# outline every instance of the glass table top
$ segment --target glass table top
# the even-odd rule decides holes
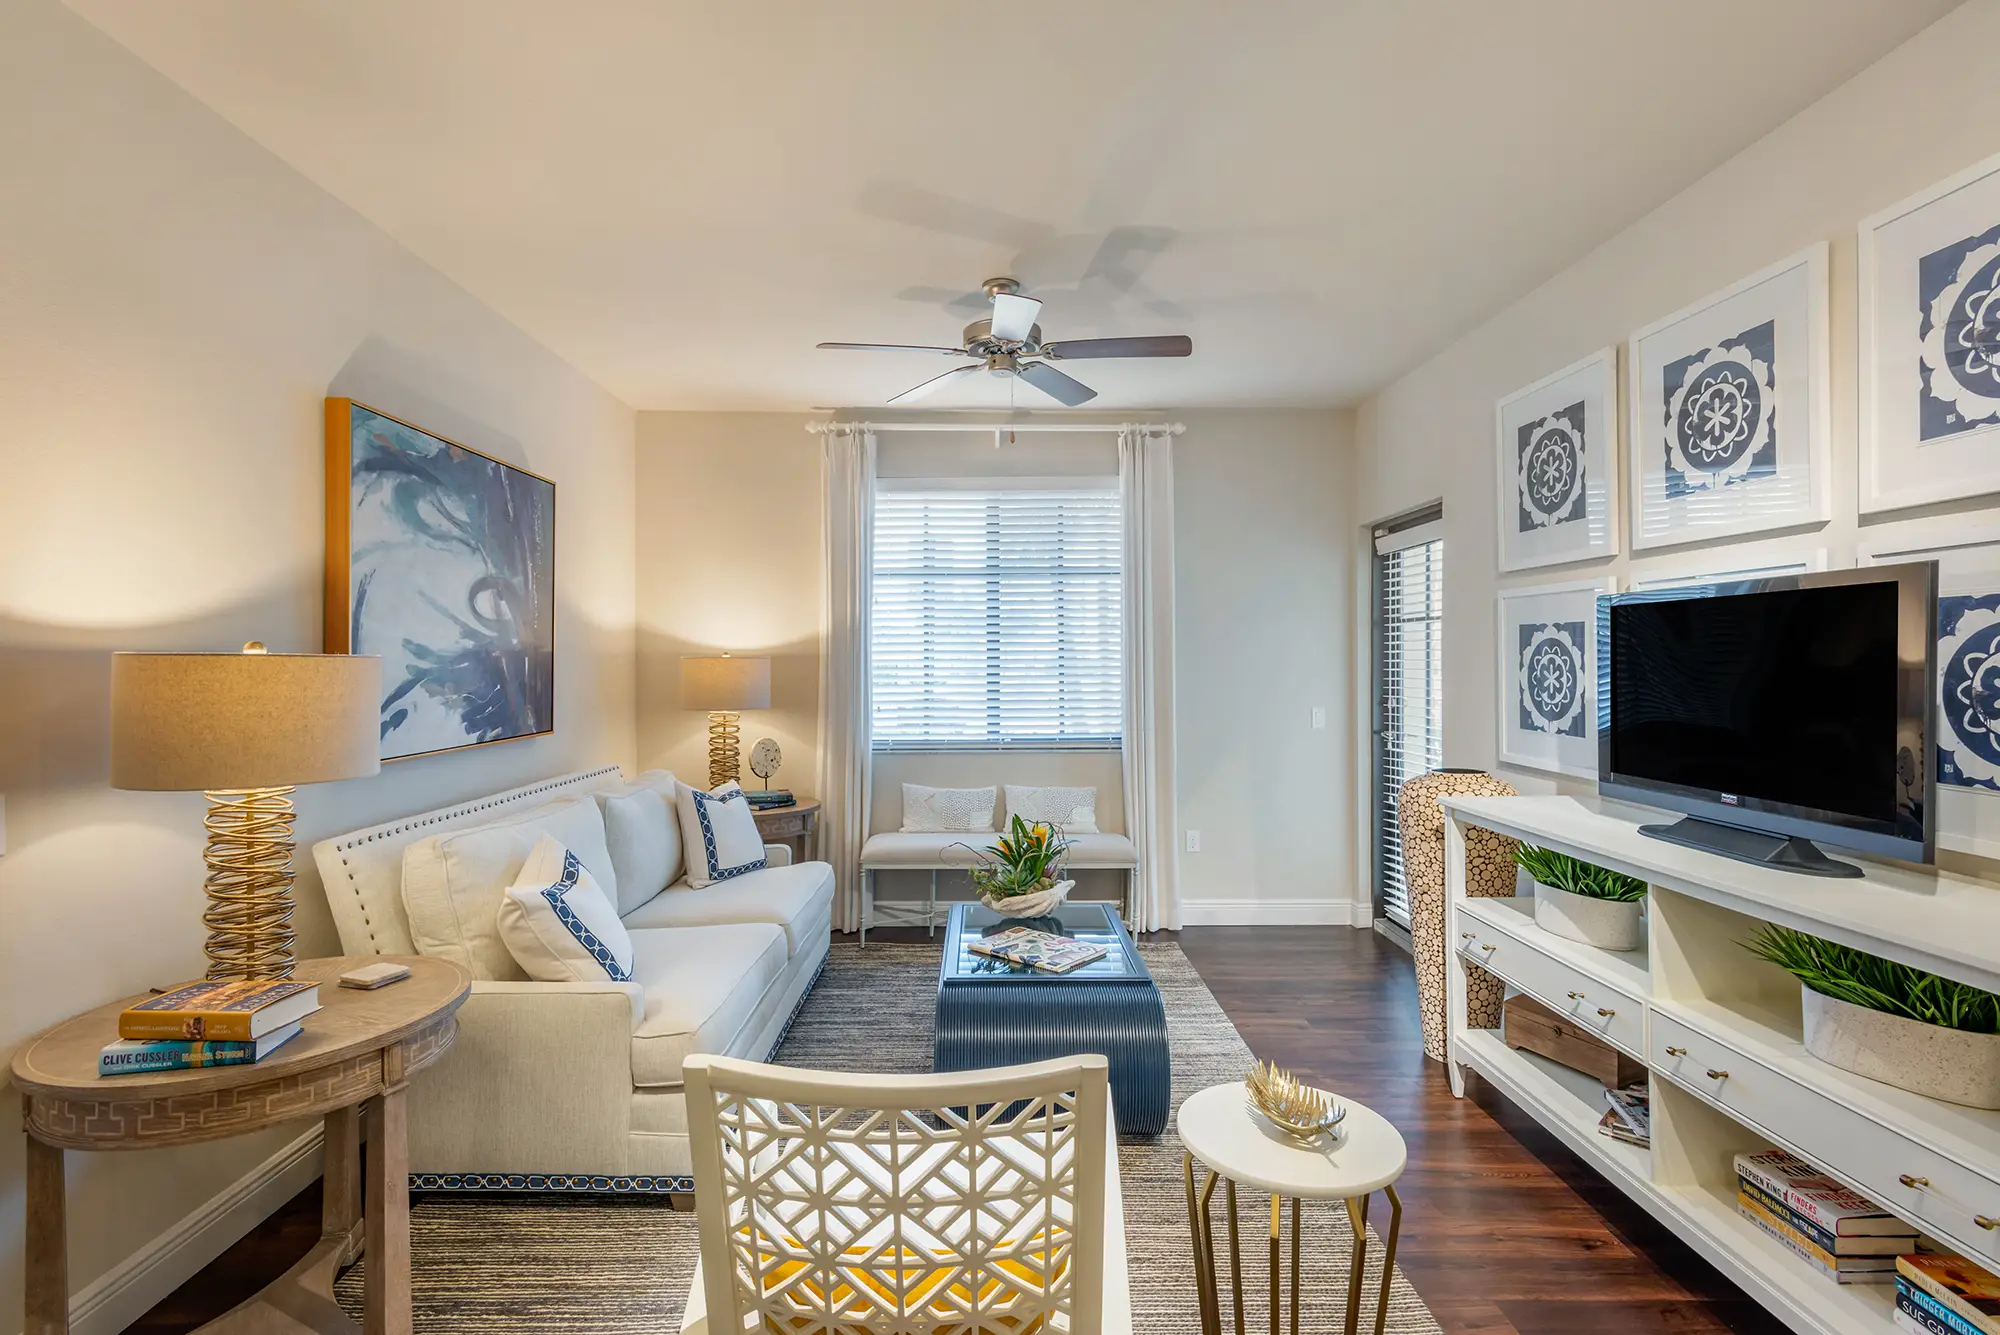
[[[1097,902],[1066,902],[1051,914],[1031,919],[1006,918],[976,902],[953,905],[947,931],[941,982],[966,981],[994,982],[1120,981],[1150,981],[1150,976],[1111,904]],[[1105,956],[1061,974],[1044,972],[973,952],[968,943],[1015,926],[1026,926],[1103,946]]]

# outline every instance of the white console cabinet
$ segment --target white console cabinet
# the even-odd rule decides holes
[[[1741,1217],[1735,1210],[1734,1153],[1773,1147],[1788,1149],[1991,1269],[2000,1269],[2000,1114],[1915,1096],[1820,1063],[1803,1051],[1799,984],[1741,946],[1766,922],[1786,925],[1991,990],[2000,992],[2000,887],[1966,877],[1856,859],[1867,873],[1861,880],[1820,879],[1749,865],[1641,836],[1637,825],[1672,817],[1591,798],[1446,798],[1447,826],[1448,1062],[1454,1092],[1463,1095],[1464,1067],[1478,1072],[1784,1320],[1801,1332],[1886,1332],[1893,1329],[1893,1285],[1836,1285]],[[1463,831],[1484,827],[1644,879],[1650,884],[1646,948],[1615,954],[1553,936],[1534,925],[1532,900],[1467,898]],[[1469,961],[1596,1032],[1649,1067],[1653,1115],[1652,1148],[1629,1146],[1598,1133],[1603,1088],[1591,1078],[1505,1045],[1500,1031],[1466,1028],[1464,968]]]

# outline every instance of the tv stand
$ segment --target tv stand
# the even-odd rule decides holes
[[[1762,833],[1688,816],[1670,824],[1639,825],[1638,833],[1658,840],[1711,852],[1733,859],[1805,875],[1842,878],[1861,878],[1864,873],[1858,866],[1829,857],[1810,840]]]

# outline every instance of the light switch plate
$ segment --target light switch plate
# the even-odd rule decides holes
[[[1311,727],[1316,730],[1325,729],[1327,722],[1327,712],[1325,707],[1316,707],[1311,709]]]
[[[1190,853],[1197,853],[1201,851],[1201,834],[1199,830],[1190,828],[1185,831],[1185,850]]]

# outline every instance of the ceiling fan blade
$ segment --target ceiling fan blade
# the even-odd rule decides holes
[[[820,349],[855,350],[907,351],[959,356],[972,356],[963,349],[932,346],[842,342],[822,342],[815,346]]]
[[[1019,367],[1018,376],[1067,406],[1075,407],[1097,396],[1096,391],[1044,362],[1024,362]]]
[[[1184,357],[1192,354],[1192,340],[1186,335],[1071,340],[1047,345],[1043,355],[1058,359],[1090,359],[1136,357]]]
[[[946,382],[965,374],[983,369],[983,364],[954,368],[928,380],[887,400],[891,404],[908,402],[928,397],[944,387]]]
[[[1023,297],[1013,293],[996,292],[992,300],[991,337],[1008,341],[1024,341],[1030,336],[1042,305],[1039,300]]]

